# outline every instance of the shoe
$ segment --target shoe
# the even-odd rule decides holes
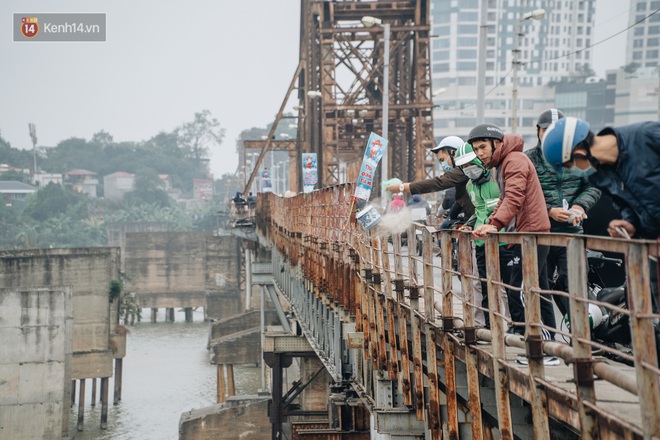
[[[524,327],[516,326],[511,326],[507,329],[506,333],[509,334],[513,334],[517,335],[524,336],[525,332],[525,331]]]
[[[560,365],[560,362],[558,358],[554,356],[544,356],[543,361],[544,365],[549,366],[556,366]],[[528,358],[525,356],[518,355],[516,359],[516,362],[522,365],[528,365]]]

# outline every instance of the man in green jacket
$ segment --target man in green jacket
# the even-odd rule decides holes
[[[474,206],[475,212],[471,219],[465,224],[476,229],[483,224],[487,224],[490,216],[498,202],[500,197],[499,187],[494,177],[496,172],[494,169],[486,169],[481,161],[474,152],[471,144],[466,143],[456,150],[455,163],[469,179],[466,189]],[[479,276],[481,280],[482,307],[487,310],[484,314],[486,328],[490,328],[488,309],[487,283],[482,280],[487,278],[484,240],[475,240],[475,253]],[[510,268],[508,264],[513,258],[513,252],[504,245],[500,245],[499,250],[500,271],[501,279],[508,283],[510,276]]]
[[[583,234],[581,222],[586,217],[586,213],[599,201],[601,191],[590,184],[587,179],[569,170],[565,170],[560,174],[545,160],[541,147],[541,140],[547,128],[554,122],[565,117],[562,112],[554,108],[544,111],[539,115],[536,126],[538,142],[537,146],[525,152],[532,162],[536,170],[544,196],[550,220],[551,232],[558,233]],[[547,262],[547,267],[550,289],[559,291],[568,292],[568,280],[566,247],[550,247]],[[568,298],[554,294],[554,299],[563,317],[568,313]]]

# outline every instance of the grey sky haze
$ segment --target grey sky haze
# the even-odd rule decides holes
[[[142,0],[133,2],[76,0],[3,0],[0,4],[0,53],[3,57],[0,87],[0,134],[16,148],[31,147],[27,123],[35,123],[40,146],[53,146],[62,140],[74,136],[88,139],[99,130],[106,130],[118,141],[141,141],[191,120],[195,112],[208,108],[226,130],[224,143],[212,152],[211,168],[217,178],[236,169],[235,141],[241,131],[254,126],[264,126],[273,120],[281,104],[298,62],[300,6],[299,0],[251,0],[247,1],[209,0]],[[23,12],[103,12],[107,14],[107,42],[51,42],[12,42],[12,14]],[[598,0],[594,43],[626,27],[629,2],[625,0]],[[626,35],[623,34],[594,49],[594,68],[601,77],[607,69],[619,67],[624,64]]]

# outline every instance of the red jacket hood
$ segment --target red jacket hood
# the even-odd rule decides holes
[[[510,152],[516,151],[523,152],[524,142],[523,138],[519,135],[515,134],[508,134],[504,136],[502,144],[493,153],[493,155],[489,164],[489,168],[493,168],[498,166],[502,161]]]

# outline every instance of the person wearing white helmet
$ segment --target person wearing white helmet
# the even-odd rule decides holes
[[[464,141],[459,136],[449,136],[442,139],[439,144],[431,149],[431,152],[436,153],[443,166],[444,174],[433,178],[409,183],[391,184],[384,188],[391,193],[408,192],[412,194],[423,194],[445,190],[455,186],[456,190],[456,201],[462,208],[466,219],[470,217],[474,212],[474,208],[466,191],[465,186],[469,180],[454,164],[454,156],[457,148],[463,145]]]

